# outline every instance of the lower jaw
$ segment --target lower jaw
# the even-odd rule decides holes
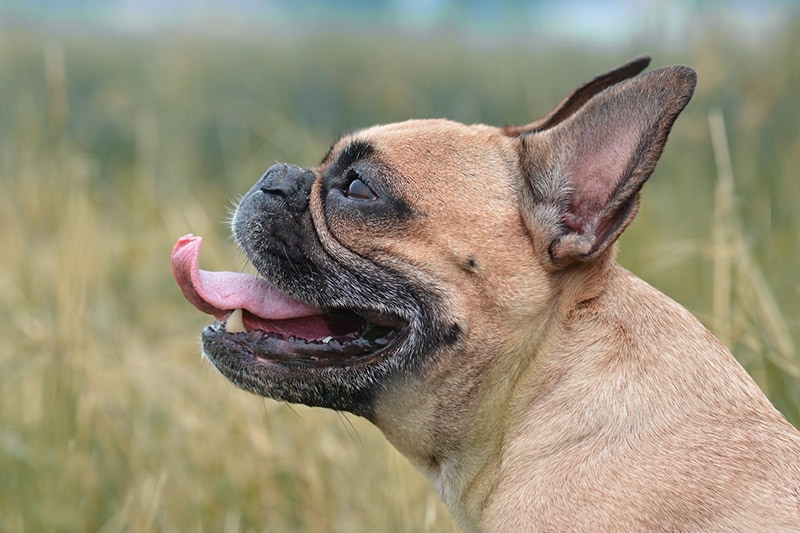
[[[224,359],[249,359],[262,364],[283,366],[289,368],[321,368],[360,366],[382,356],[383,352],[402,336],[402,331],[369,324],[359,333],[336,338],[330,337],[318,340],[306,340],[293,337],[285,338],[279,334],[259,330],[231,333],[226,332],[223,324],[217,323],[205,328],[203,332],[204,351],[220,362]]]
[[[374,401],[377,392],[397,369],[391,364],[385,364],[390,356],[384,350],[363,356],[335,361],[328,359],[323,362],[294,357],[275,357],[258,353],[242,343],[241,334],[227,334],[218,326],[207,326],[203,333],[203,347],[205,356],[227,380],[238,387],[256,395],[286,402],[349,412],[373,421]]]

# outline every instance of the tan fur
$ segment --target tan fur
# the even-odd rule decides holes
[[[462,325],[464,337],[457,347],[444,348],[420,375],[385,383],[373,419],[394,445],[431,479],[456,520],[468,531],[800,531],[800,434],[778,413],[735,359],[689,312],[615,263],[614,241],[636,212],[639,188],[654,167],[672,121],[685,103],[663,103],[678,109],[664,125],[634,109],[631,113],[663,137],[643,166],[613,190],[584,189],[603,201],[586,218],[586,229],[563,236],[562,207],[568,203],[573,175],[596,165],[624,166],[636,148],[638,130],[624,130],[619,136],[628,147],[604,161],[596,157],[571,163],[572,152],[592,150],[596,139],[576,136],[571,117],[602,97],[613,102],[613,85],[636,71],[589,88],[563,113],[553,113],[528,129],[545,131],[520,139],[527,129],[468,126],[441,120],[415,121],[367,129],[340,140],[331,157],[353,140],[369,140],[382,164],[399,171],[386,176],[409,200],[417,216],[399,227],[363,228],[342,220],[327,228],[318,183],[311,193],[311,210],[325,250],[344,261],[354,254],[388,267],[441,296],[449,316]],[[642,82],[642,94],[674,81],[669,71]],[[520,175],[520,142],[531,162],[527,171],[538,178],[529,184]],[[608,220],[614,223],[601,243],[593,232]],[[614,120],[632,122],[625,114]]]

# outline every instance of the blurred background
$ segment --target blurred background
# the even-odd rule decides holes
[[[728,345],[791,423],[800,424],[800,47],[800,5],[789,1],[624,1],[355,0],[324,3],[313,1],[5,0],[0,7],[0,308],[6,318],[0,322],[0,531],[455,531],[432,488],[364,421],[354,416],[267,401],[234,389],[200,358],[199,334],[208,319],[183,300],[170,272],[169,255],[176,238],[190,232],[204,236],[204,269],[248,269],[230,239],[226,219],[234,201],[276,160],[314,166],[339,134],[376,123],[430,117],[496,124],[526,123],[547,113],[575,86],[644,52],[654,55],[653,67],[683,62],[699,71],[697,94],[675,126],[660,165],[644,191],[641,212],[621,240],[620,262],[689,308]]]

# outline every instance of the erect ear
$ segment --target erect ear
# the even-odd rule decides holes
[[[594,96],[576,112],[551,129],[520,136],[518,143],[522,172],[527,183],[523,216],[536,244],[546,248],[555,269],[577,262],[591,261],[604,255],[631,221],[638,209],[639,191],[654,169],[675,120],[691,98],[696,82],[696,73],[688,67],[675,66],[665,68],[616,84]]]
[[[526,133],[531,133],[550,128],[560,123],[576,111],[595,95],[609,87],[634,76],[638,74],[648,66],[651,60],[651,56],[645,55],[636,58],[625,64],[609,72],[599,75],[590,81],[585,83],[576,89],[545,117],[524,126],[506,126],[501,131],[506,135],[513,137]]]

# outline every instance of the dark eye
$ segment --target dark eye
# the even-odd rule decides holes
[[[354,174],[353,178],[350,182],[345,192],[346,197],[359,200],[375,200],[377,197],[371,189],[359,178]]]

